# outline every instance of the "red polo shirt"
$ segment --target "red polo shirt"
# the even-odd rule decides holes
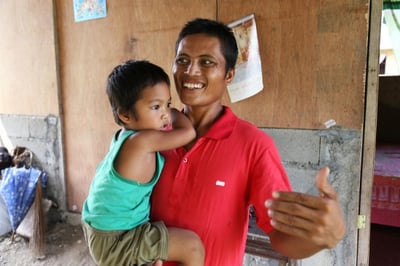
[[[181,227],[195,231],[203,241],[206,252],[206,266],[238,266],[242,264],[247,234],[249,218],[249,206],[253,205],[256,213],[258,226],[268,233],[272,229],[264,202],[271,197],[272,192],[276,190],[291,190],[290,185],[275,144],[271,138],[252,124],[238,118],[228,107],[224,107],[224,113],[209,130],[188,152],[183,147],[163,153],[166,159],[166,163],[161,177],[153,192],[152,201],[152,220],[163,220],[167,226]]]

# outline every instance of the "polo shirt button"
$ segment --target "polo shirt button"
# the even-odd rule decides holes
[[[183,163],[187,163],[188,162],[188,158],[186,157],[184,158],[183,159]]]

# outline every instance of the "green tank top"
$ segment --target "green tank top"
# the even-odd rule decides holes
[[[107,154],[97,167],[96,172],[91,184],[88,196],[83,204],[82,215],[82,219],[91,226],[96,229],[108,231],[115,230],[129,230],[149,220],[150,210],[150,198],[153,188],[160,176],[164,163],[164,159],[157,151],[156,156],[156,169],[152,180],[148,183],[144,184],[126,179],[119,175],[115,169],[113,163],[122,145],[127,138],[136,132],[131,130],[123,131],[119,130],[114,136]]]

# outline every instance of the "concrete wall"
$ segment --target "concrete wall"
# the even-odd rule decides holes
[[[309,258],[299,261],[297,265],[308,266],[340,266],[356,265],[356,257],[352,255],[356,253],[354,242],[355,244],[357,240],[357,230],[356,223],[358,214],[359,196],[360,191],[359,182],[361,163],[361,133],[357,131],[341,129],[340,127],[334,127],[324,130],[298,130],[276,129],[264,129],[265,132],[274,138],[291,181],[294,190],[309,193],[317,196],[318,192],[315,186],[315,174],[322,166],[329,166],[331,170],[330,181],[338,193],[342,209],[345,214],[347,226],[347,232],[345,237],[333,250],[324,250]],[[277,261],[269,260],[253,256],[246,255],[244,265],[248,266],[261,265],[279,265]]]
[[[268,134],[274,138],[280,151],[283,162],[293,185],[294,190],[318,195],[315,185],[315,173],[323,166],[329,166],[331,170],[330,181],[338,192],[343,211],[346,215],[347,229],[346,237],[338,246],[331,250],[324,250],[310,258],[297,262],[303,266],[325,265],[329,266],[336,265],[355,265],[356,261],[355,253],[357,234],[356,223],[359,200],[359,180],[361,164],[360,148],[361,144],[361,133],[356,131],[333,127],[325,130],[299,130],[277,129],[262,129]],[[63,160],[61,149],[62,144],[60,120],[54,116],[28,116],[0,114],[0,132],[6,132],[8,140],[2,138],[2,143],[9,142],[14,146],[26,146],[34,152],[34,165],[48,173],[49,177],[47,195],[55,200],[64,211],[66,205]],[[278,261],[247,255],[244,261],[245,266],[264,265],[279,265]]]
[[[66,195],[64,179],[64,168],[62,150],[62,143],[60,121],[58,117],[52,115],[46,116],[38,116],[16,115],[0,114],[0,144],[7,147],[11,153],[16,146],[24,146],[31,150],[33,154],[33,160],[32,165],[37,168],[47,173],[49,177],[48,180],[46,190],[47,197],[53,200],[62,211],[66,209]]]

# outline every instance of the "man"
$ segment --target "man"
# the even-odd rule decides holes
[[[162,153],[166,159],[166,164],[160,180],[154,191],[152,203],[152,220],[162,220],[169,226],[181,227],[195,231],[202,239],[205,249],[207,266],[242,265],[249,219],[249,207],[253,205],[257,219],[257,225],[267,233],[274,248],[282,254],[291,258],[302,258],[307,257],[325,248],[332,248],[344,237],[345,225],[335,191],[326,180],[330,169],[324,168],[317,174],[317,186],[320,192],[320,197],[292,192],[289,182],[274,142],[268,135],[249,123],[240,119],[227,107],[222,105],[222,98],[227,86],[233,79],[235,72],[234,67],[238,53],[235,39],[230,29],[222,23],[205,19],[196,19],[187,23],[179,34],[176,45],[176,56],[173,68],[176,89],[180,99],[184,105],[183,112],[191,121],[197,133],[196,139],[184,147]]]

